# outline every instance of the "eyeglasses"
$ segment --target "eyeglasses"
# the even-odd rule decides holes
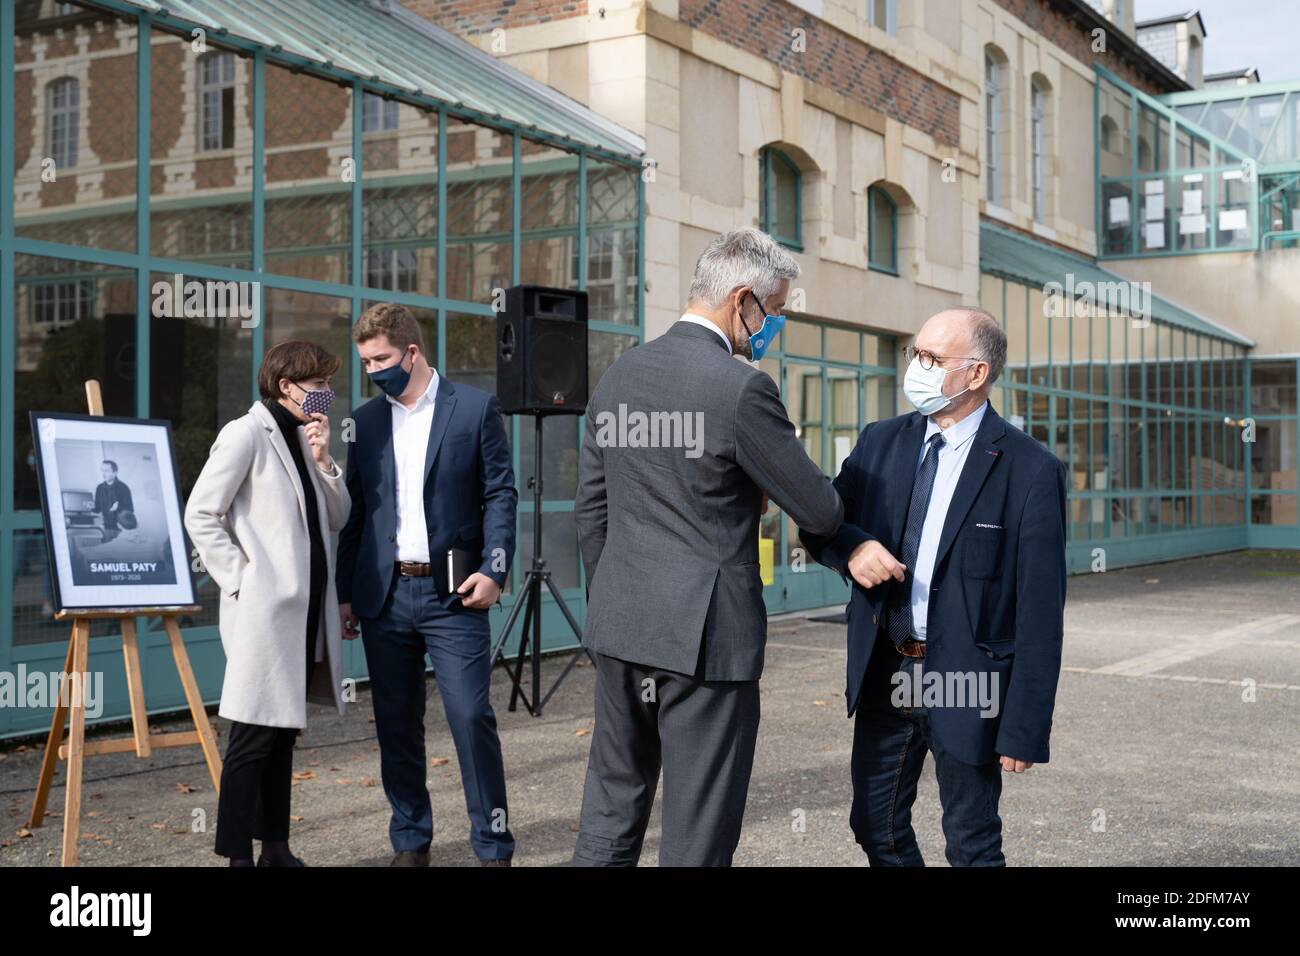
[[[921,350],[908,346],[903,349],[904,355],[908,362],[915,360],[919,361],[920,366],[925,370],[933,368],[936,362],[943,363],[950,360],[977,361],[982,361],[975,357],[940,356],[926,350]]]

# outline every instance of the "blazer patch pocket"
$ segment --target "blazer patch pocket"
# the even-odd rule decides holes
[[[1004,530],[977,523],[964,535],[963,552],[963,568],[966,576],[988,580],[997,574]]]

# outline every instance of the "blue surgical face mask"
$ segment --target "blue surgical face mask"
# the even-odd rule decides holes
[[[370,380],[385,393],[394,398],[399,397],[404,391],[409,383],[411,371],[404,368],[400,358],[399,362],[373,372],[369,373]]]
[[[752,362],[761,360],[773,341],[780,332],[785,322],[785,317],[781,315],[770,315],[765,313],[762,303],[752,291],[749,292],[764,314],[764,322],[758,331],[750,335],[748,340],[750,348]],[[749,327],[744,318],[743,309],[740,315],[742,324],[748,333]]]

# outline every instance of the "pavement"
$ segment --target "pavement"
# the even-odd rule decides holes
[[[1064,657],[1049,762],[1005,781],[1001,807],[1007,860],[1013,865],[1295,865],[1300,863],[1300,552],[1241,552],[1076,577],[1069,579]],[[762,722],[737,866],[865,866],[849,829],[851,724],[844,715],[844,625],[811,621],[806,613],[772,618],[762,688]],[[197,748],[176,748],[142,760],[129,753],[87,758],[80,851],[82,866],[184,866],[225,864],[212,851],[217,799]],[[295,759],[292,847],[311,866],[384,866],[391,855],[368,686],[346,718],[313,705]],[[565,866],[573,849],[592,725],[593,669],[579,665],[539,718],[507,710],[509,678],[498,668],[493,690],[507,773],[517,865]],[[44,738],[0,747],[0,866],[57,866],[64,792],[60,767],[44,827],[25,828]],[[432,679],[426,728],[435,829],[430,862],[445,866],[474,865],[454,749]],[[928,757],[913,815],[926,862],[945,866],[933,762]],[[641,864],[653,866],[658,852],[658,809],[651,821]],[[548,658],[543,676],[557,675],[566,658]],[[216,719],[223,749],[227,722]],[[180,718],[153,722],[182,727]]]

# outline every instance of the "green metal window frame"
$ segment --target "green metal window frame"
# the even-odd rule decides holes
[[[166,12],[151,13],[117,0],[95,0],[93,6],[137,26],[135,78],[136,115],[134,220],[135,248],[128,252],[20,237],[15,231],[15,4],[0,2],[0,183],[0,308],[11,317],[16,293],[15,258],[26,255],[106,266],[133,276],[135,282],[136,346],[135,416],[146,417],[163,410],[151,409],[150,275],[180,273],[192,279],[257,283],[260,314],[265,315],[268,292],[280,290],[327,296],[350,302],[354,317],[365,300],[382,299],[436,312],[438,361],[445,361],[448,314],[496,315],[490,304],[447,297],[447,184],[447,127],[449,116],[501,132],[511,140],[511,284],[519,283],[523,240],[568,235],[580,250],[577,287],[585,289],[589,238],[604,232],[632,229],[636,240],[634,322],[589,321],[589,332],[623,336],[635,344],[645,336],[645,181],[641,158],[581,143],[562,134],[514,125],[504,120],[362,78],[225,35],[213,40],[249,58],[252,74],[251,268],[150,255],[150,165],[152,36],[156,32],[188,37],[189,23]],[[351,87],[352,155],[359,173],[350,184],[349,284],[307,279],[266,272],[265,81],[266,64],[276,64]],[[432,296],[364,286],[362,218],[363,188],[367,182],[363,165],[362,98],[365,93],[390,96],[437,117],[437,294]],[[11,410],[0,417],[0,668],[21,661],[59,668],[66,631],[47,642],[14,645],[15,536],[42,530],[40,509],[14,509],[15,420]],[[520,157],[524,139],[566,151],[577,180],[577,224],[524,233],[521,221],[523,173],[535,170]],[[588,224],[588,167],[592,159],[626,168],[635,179],[635,220]],[[0,331],[0,407],[12,410],[16,402],[17,322],[6,321]],[[0,711],[0,736],[32,732],[48,721],[48,712],[17,714],[13,708]],[[572,642],[572,635],[548,595],[543,612],[544,647]],[[524,484],[533,462],[520,460],[521,417],[508,417],[517,481]],[[138,621],[142,651],[167,647],[158,618]],[[578,585],[562,591],[581,618],[586,608],[583,563],[577,560]],[[178,687],[173,697],[149,689],[149,712],[185,706]],[[216,626],[185,628],[186,644],[213,646],[217,641]],[[265,322],[251,329],[251,380],[265,350]],[[352,409],[362,404],[360,363],[355,354],[348,355]],[[511,572],[512,592],[502,598],[507,609],[516,597],[523,559],[518,551]],[[520,539],[525,522],[531,527],[532,498],[522,494],[518,510]],[[547,500],[542,512],[573,512],[573,500]],[[344,665],[355,675],[360,656],[353,651]],[[92,642],[92,656],[117,650]],[[121,671],[110,661],[103,664],[108,676]],[[503,623],[505,614],[493,614],[494,629]],[[196,673],[201,673],[202,652],[196,652]],[[256,382],[252,382],[250,401],[257,400]],[[104,720],[122,716],[105,711]]]
[[[1072,572],[1090,570],[1095,547],[1105,549],[1110,567],[1244,548],[1250,541],[1251,458],[1229,422],[1249,416],[1249,359],[1244,346],[1157,319],[1131,336],[1125,316],[1057,316],[1046,321],[1046,349],[1034,339],[1033,293],[1043,288],[1018,278],[982,270],[980,304],[998,317],[1014,348],[999,383],[1003,416],[1011,420],[1020,395],[1024,409],[1023,431],[1032,436],[1046,435],[1049,451],[1064,439],[1067,486],[1067,556]],[[1118,460],[1125,486],[1075,489],[1077,429],[1086,429],[1080,460],[1087,471],[1097,463],[1094,432],[1100,427],[1107,473]],[[1203,486],[1201,470],[1190,468],[1192,459],[1222,459],[1241,477],[1240,487]],[[1182,520],[1166,524],[1157,505],[1154,520],[1133,521],[1128,506],[1149,507],[1163,499],[1181,502]],[[1215,498],[1241,501],[1241,521],[1224,524],[1211,521],[1210,506]],[[1100,503],[1103,517],[1073,521],[1075,502]],[[1007,290],[1014,285],[1023,288],[1023,310],[1011,315]],[[1300,547],[1300,530],[1274,534],[1276,546]],[[1087,356],[1074,353],[1080,322],[1087,322]],[[1055,331],[1068,337],[1065,346],[1053,341]],[[1141,446],[1132,441],[1135,428],[1143,435]],[[1076,526],[1087,524],[1087,536],[1076,535]],[[1021,323],[1024,335],[1016,335],[1010,324]],[[1024,369],[1024,382],[1012,380],[1015,372]],[[1122,507],[1122,520],[1117,521],[1113,508]],[[1209,434],[1211,445],[1204,448],[1203,435]],[[1032,372],[1044,372],[1041,385]],[[1202,381],[1207,370],[1216,380]]]
[[[800,168],[785,152],[775,146],[763,147],[760,156],[760,185],[761,189],[760,216],[761,228],[781,244],[797,251],[803,251],[802,236],[802,176]],[[794,181],[794,233],[790,234],[779,232],[776,227],[775,212],[777,205],[777,192],[775,167],[779,162],[792,174]]]
[[[812,456],[820,468],[833,459],[832,433],[824,420],[832,398],[832,381],[856,380],[857,400],[857,426],[854,441],[866,425],[866,391],[869,382],[886,380],[895,385],[888,390],[889,406],[881,409],[880,421],[896,414],[897,366],[878,363],[898,355],[897,336],[871,330],[822,322],[811,316],[789,315],[787,320],[819,328],[819,348],[816,356],[790,349],[784,331],[762,361],[779,361],[777,381],[783,404],[790,409],[792,389],[802,386],[792,373],[795,369],[815,369],[821,380],[819,397],[821,416],[817,418],[802,417],[803,401],[799,402],[800,418],[795,425],[819,428],[821,445]],[[838,574],[809,560],[802,571],[794,570],[788,561],[796,542],[790,539],[787,517],[782,511],[778,517],[779,537],[775,540],[774,583],[764,587],[764,601],[770,613],[824,606],[847,600],[848,590]],[[829,356],[831,332],[857,334],[857,355]],[[867,340],[876,341],[876,362],[867,361]],[[832,380],[827,371],[845,373],[845,378]]]
[[[877,184],[869,187],[867,194],[868,226],[868,265],[869,269],[898,277],[898,223],[897,204],[887,190]],[[881,255],[887,251],[880,248],[878,225],[875,201],[877,197],[883,198],[888,206],[889,213],[890,241],[886,256]]]
[[[1222,252],[1251,252],[1260,248],[1259,207],[1260,201],[1259,178],[1253,159],[1229,143],[1192,122],[1164,102],[1141,92],[1101,65],[1094,65],[1094,117],[1095,225],[1099,260],[1195,255]],[[1164,182],[1165,211],[1163,221],[1169,225],[1164,244],[1176,246],[1178,186],[1186,176],[1200,176],[1207,185],[1203,207],[1206,222],[1207,245],[1203,248],[1142,250],[1139,213],[1146,183],[1157,180]],[[1130,170],[1122,176],[1103,176],[1101,155],[1102,91],[1105,83],[1128,99]],[[1250,244],[1220,245],[1218,219],[1220,209],[1219,182],[1224,173],[1243,172],[1242,180],[1249,186],[1249,199],[1246,206]],[[1114,183],[1125,187],[1129,200],[1129,231],[1124,252],[1108,252],[1105,240],[1107,220],[1106,187]],[[1168,126],[1163,141],[1151,144],[1158,154],[1168,155],[1167,167],[1149,173],[1139,170],[1140,119],[1143,107],[1151,111]],[[1180,130],[1209,145],[1210,164],[1185,167],[1178,166],[1178,138]],[[1220,155],[1228,157],[1228,162],[1219,162]]]

